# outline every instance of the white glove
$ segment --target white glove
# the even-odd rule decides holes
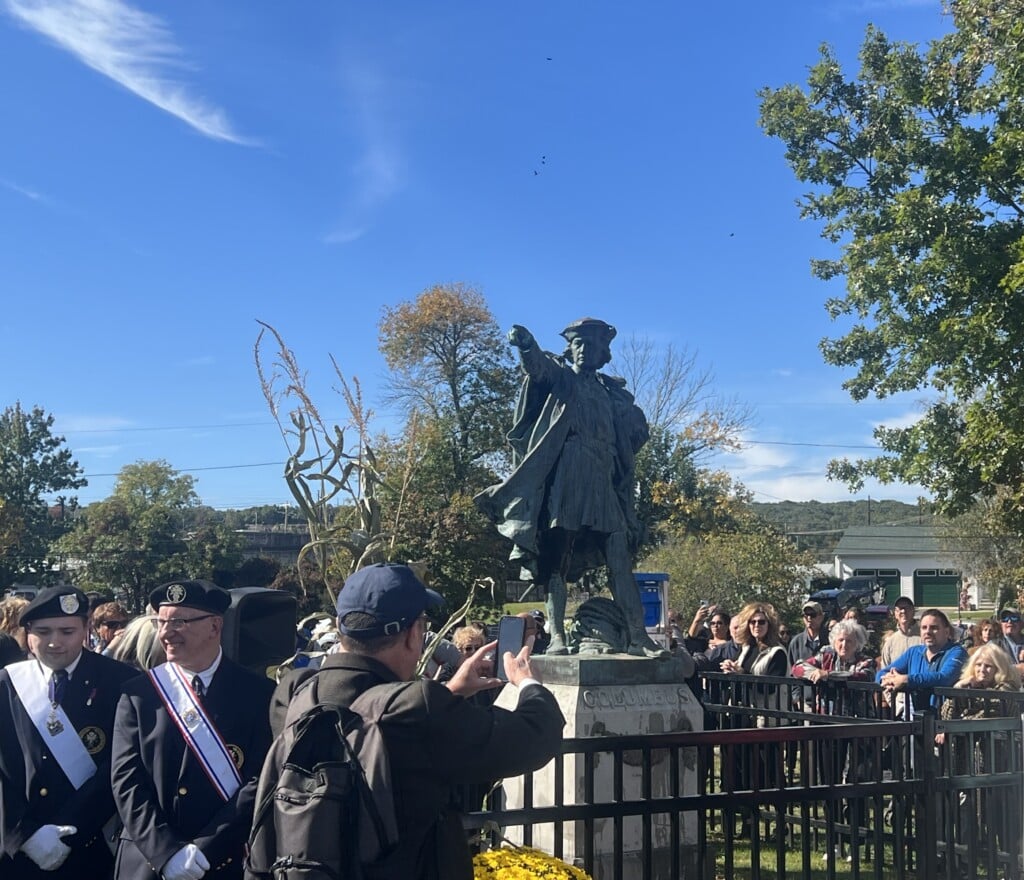
[[[206,872],[210,866],[208,861],[200,849],[193,844],[188,844],[175,853],[164,866],[162,872],[164,880],[199,880]]]
[[[60,867],[71,853],[71,849],[63,842],[61,838],[77,833],[77,828],[73,826],[60,826],[49,824],[42,826],[29,838],[22,845],[21,849],[42,871],[53,871]]]

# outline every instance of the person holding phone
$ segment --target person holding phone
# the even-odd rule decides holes
[[[537,671],[531,666],[529,643],[496,658],[509,684],[519,690],[516,710],[479,705],[468,697],[506,684],[493,674],[497,641],[484,643],[465,659],[447,684],[414,677],[420,656],[427,609],[443,604],[442,596],[427,588],[407,565],[379,564],[360,569],[347,579],[336,603],[342,649],[327,658],[315,675],[318,701],[347,707],[363,692],[378,685],[392,686],[394,694],[379,722],[389,756],[400,837],[398,846],[382,863],[364,867],[367,880],[399,877],[414,880],[473,880],[472,863],[457,804],[458,789],[539,769],[560,750],[564,719],[553,695],[541,685]],[[277,690],[294,692],[294,679],[282,681]]]

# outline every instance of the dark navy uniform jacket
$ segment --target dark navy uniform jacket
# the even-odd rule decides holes
[[[0,874],[14,878],[98,878],[109,876],[112,860],[110,850],[102,834],[102,826],[116,814],[110,786],[111,742],[116,707],[125,683],[140,673],[127,665],[84,650],[68,684],[62,707],[97,765],[97,772],[76,791],[51,754],[37,728],[24,709],[6,670],[0,670],[0,849],[10,860],[0,857]],[[18,850],[44,824],[74,825],[78,833],[63,839],[73,852],[58,871],[44,872]]]
[[[130,683],[117,709],[113,749],[112,782],[115,799],[124,825],[116,857],[115,876],[119,880],[157,880],[167,860],[188,843],[197,845],[211,865],[204,878],[241,878],[244,848],[251,826],[257,778],[271,742],[268,709],[274,684],[223,657],[203,699],[204,708],[231,753],[235,755],[243,786],[225,803],[188,747],[148,675]]]

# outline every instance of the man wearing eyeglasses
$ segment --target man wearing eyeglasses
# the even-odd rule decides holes
[[[118,706],[113,748],[112,787],[124,825],[114,870],[117,880],[195,880],[201,878],[241,878],[244,847],[252,819],[257,778],[271,741],[268,712],[273,683],[240,667],[222,654],[221,642],[224,614],[230,604],[229,594],[208,581],[176,581],[157,588],[149,595],[158,637],[168,661],[130,683]]]
[[[109,875],[113,862],[102,827],[116,816],[110,784],[111,742],[116,705],[126,682],[138,674],[133,668],[83,649],[87,634],[88,598],[79,590],[69,585],[44,589],[23,610],[19,621],[26,631],[30,659],[8,665],[0,674],[0,876],[17,880],[36,878],[102,878]]]
[[[1019,609],[1008,607],[1002,610],[999,616],[1002,633],[1000,643],[1011,657],[1011,661],[1020,672],[1024,673],[1024,662],[1022,662],[1021,652],[1024,647],[1024,637],[1021,632],[1024,627]]]

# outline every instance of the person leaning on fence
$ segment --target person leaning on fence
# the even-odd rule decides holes
[[[984,690],[993,692],[992,697],[969,695],[948,697],[942,704],[939,717],[944,721],[1008,717],[1019,712],[1020,703],[997,699],[999,694],[1020,693],[1021,677],[1003,649],[996,642],[981,646],[970,656],[955,687],[975,691]],[[1008,771],[1011,767],[1009,733],[1005,731],[988,734],[982,732],[953,734],[941,730],[935,737],[936,745],[942,747],[949,739],[952,759],[951,768],[954,775],[983,775]],[[1005,801],[1007,791],[998,789],[991,791],[982,790],[971,796],[966,790],[958,794],[960,834],[967,835],[968,823],[1002,822],[1012,813]],[[1005,830],[998,827],[996,838],[1005,842]],[[979,828],[975,839],[984,840],[987,835]],[[968,867],[965,863],[963,876],[968,876]]]
[[[919,627],[922,644],[911,646],[892,662],[878,671],[876,681],[888,692],[905,692],[910,695],[914,709],[919,711],[928,707],[936,708],[940,702],[933,692],[935,687],[950,687],[958,680],[967,658],[967,653],[964,648],[952,640],[952,626],[946,614],[938,609],[928,609],[922,614]]]
[[[876,670],[876,663],[873,657],[865,653],[868,637],[864,627],[850,619],[844,619],[834,624],[829,634],[830,645],[823,648],[815,656],[795,663],[792,669],[792,676],[817,684],[831,681],[850,680],[872,680]],[[839,700],[837,689],[826,690],[820,687],[815,691],[818,696],[815,709],[818,713],[841,714],[851,711],[850,699]]]
[[[401,682],[379,720],[390,763],[399,839],[397,847],[378,864],[364,867],[366,880],[472,880],[473,866],[460,815],[454,804],[457,787],[523,774],[543,766],[559,751],[564,720],[553,695],[541,685],[530,663],[530,645],[501,659],[510,684],[518,688],[518,705],[514,711],[476,705],[466,697],[504,684],[493,676],[494,663],[487,655],[496,649],[496,641],[485,644],[466,660],[447,684],[414,677],[423,642],[424,612],[443,603],[442,597],[424,586],[408,566],[379,564],[360,569],[347,579],[336,601],[342,650],[326,659],[315,676],[309,676],[299,687],[316,687],[318,703],[348,707],[360,695],[376,685]],[[282,682],[278,689],[294,687],[294,682]]]

